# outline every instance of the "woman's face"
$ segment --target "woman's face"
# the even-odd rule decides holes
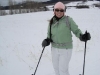
[[[54,12],[57,17],[60,18],[63,16],[64,16],[64,11],[65,13],[64,9],[63,9],[58,8],[54,9]]]

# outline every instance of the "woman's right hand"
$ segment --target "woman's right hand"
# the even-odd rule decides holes
[[[46,39],[44,39],[42,43],[42,47],[45,47],[50,45],[50,39],[48,38]]]

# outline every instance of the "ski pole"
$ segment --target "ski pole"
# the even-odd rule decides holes
[[[44,46],[41,54],[37,65],[35,70],[34,74],[31,75],[35,75],[40,62],[42,55],[44,51],[45,47]]]
[[[84,54],[84,58],[83,67],[83,71],[82,75],[84,75],[85,67],[85,62],[86,52],[86,48],[87,40],[85,40],[85,45]],[[87,31],[84,33],[87,34]],[[79,75],[81,75],[80,73]]]
[[[87,41],[85,41],[85,47],[84,54],[84,58],[83,69],[83,74],[81,75],[84,75],[85,67],[85,63],[86,51],[86,45]]]

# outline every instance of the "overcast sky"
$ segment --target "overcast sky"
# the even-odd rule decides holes
[[[7,4],[8,6],[8,1],[10,0],[0,0],[0,5],[6,6]],[[11,0],[13,1],[20,2],[25,1],[27,0]],[[35,1],[40,1],[44,2],[45,1],[50,1],[48,0],[32,0]]]

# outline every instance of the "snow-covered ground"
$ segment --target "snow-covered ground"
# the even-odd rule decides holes
[[[39,58],[42,50],[43,49],[41,45],[42,41],[46,38],[47,33],[48,21],[53,16],[53,12],[52,11],[48,11],[46,12],[39,12],[24,14],[10,15],[4,16],[0,16],[0,75],[30,75],[35,72],[34,71],[35,69]],[[87,42],[87,51],[86,60],[85,75],[100,75],[100,46],[99,48],[100,40],[100,9],[68,9],[65,14],[71,16],[78,25],[80,29],[81,29],[83,33],[87,30],[91,35],[91,40]],[[74,46],[71,60],[69,65],[69,69],[70,75],[78,75],[81,73],[82,73],[83,62],[84,48],[84,42],[82,42],[73,35],[73,42]],[[54,70],[52,65],[51,50],[51,46],[47,46],[49,47],[46,47],[42,58],[40,62],[40,64],[36,73],[36,75],[55,75]]]

